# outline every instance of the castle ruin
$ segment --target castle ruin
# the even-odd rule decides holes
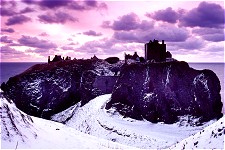
[[[167,56],[168,57],[172,57],[173,56],[169,56],[170,52],[167,52],[166,49],[166,43],[165,45],[164,40],[162,40],[162,44],[159,43],[159,41],[154,39],[152,42],[150,39],[149,43],[146,43],[145,46],[145,60],[148,60],[152,62],[162,62],[166,61]]]

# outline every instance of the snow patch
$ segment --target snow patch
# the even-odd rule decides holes
[[[225,116],[224,116],[216,122],[202,130],[191,136],[174,145],[169,148],[171,149],[224,149],[224,142],[225,128],[224,119],[225,121]]]
[[[196,86],[199,81],[204,87],[206,93],[207,92],[208,93],[208,97],[210,100],[211,95],[210,91],[208,87],[208,83],[207,85],[208,80],[202,72],[201,74],[195,77],[193,83],[195,86]]]

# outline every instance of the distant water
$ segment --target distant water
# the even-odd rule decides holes
[[[1,62],[0,65],[0,83],[7,82],[9,78],[19,74],[23,72],[32,66],[36,64],[41,64],[38,62]]]
[[[30,67],[36,64],[41,64],[37,62],[17,62],[1,62],[0,65],[0,75],[1,73],[0,81],[1,83],[4,82],[8,81],[9,78],[16,75],[21,73],[26,70]],[[224,101],[224,84],[225,86],[224,79],[224,70],[225,68],[224,63],[189,63],[189,66],[195,69],[201,70],[204,69],[209,69],[215,72],[219,79],[221,84],[221,93],[222,101]],[[225,103],[224,106],[223,112],[225,112]]]

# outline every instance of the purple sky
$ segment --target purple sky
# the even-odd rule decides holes
[[[64,56],[69,56],[79,58],[89,58],[95,55],[100,58],[106,58],[112,56],[116,56],[123,59],[124,52],[132,54],[136,51],[140,56],[144,56],[144,44],[154,39],[164,40],[167,45],[167,49],[172,53],[175,59],[191,62],[224,62],[224,2],[204,1],[142,1],[84,1],[62,0],[29,0],[15,1],[1,0],[1,61],[22,62],[30,61],[46,62],[49,55],[52,57],[56,54]]]

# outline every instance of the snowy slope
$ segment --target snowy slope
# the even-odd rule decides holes
[[[170,149],[197,149],[195,148],[202,149],[223,149],[225,148],[224,144],[225,132],[225,127],[224,120],[225,122],[225,118],[223,115],[223,117],[213,124],[209,126],[192,136],[191,136],[186,139],[185,139],[171,147]]]
[[[82,133],[64,125],[63,124],[50,121],[39,118],[29,116],[17,109],[13,103],[4,98],[1,93],[0,97],[1,103],[0,111],[1,109],[1,149],[21,149],[28,148],[30,149],[39,148],[50,149],[48,148],[61,149],[67,149],[71,148],[76,149],[92,148],[97,149],[112,149],[116,148],[121,149],[134,149],[134,148],[127,146],[122,145],[114,142],[101,139]]]
[[[200,131],[207,126],[215,122],[215,120],[207,123],[202,126],[191,126],[186,122],[184,117],[183,119],[184,121],[174,124],[170,125],[161,123],[155,124],[151,123],[147,121],[140,121],[129,118],[124,118],[120,115],[113,109],[109,110],[105,110],[105,105],[110,98],[111,94],[100,96],[92,100],[88,103],[82,107],[79,107],[79,104],[71,107],[64,111],[53,116],[52,120],[64,123],[69,126],[85,133],[116,142],[118,142],[122,144],[140,148],[152,149],[153,148],[167,148],[176,143]]]

